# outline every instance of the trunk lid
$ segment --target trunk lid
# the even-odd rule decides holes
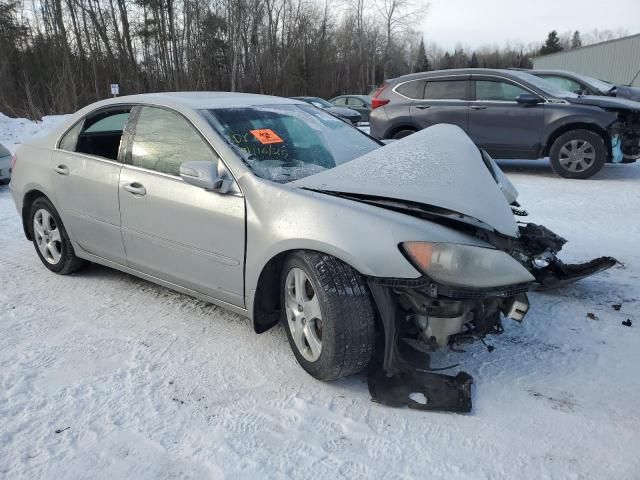
[[[500,233],[514,237],[518,237],[518,228],[510,206],[483,159],[480,150],[460,128],[454,125],[440,124],[425,129],[401,140],[394,142],[332,169],[292,182],[291,185],[314,190],[348,194],[363,195],[413,202],[442,208],[474,218]]]

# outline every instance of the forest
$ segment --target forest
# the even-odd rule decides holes
[[[219,90],[262,93],[286,96],[315,95],[326,98],[343,93],[368,93],[385,79],[415,71],[473,66],[490,67],[528,67],[532,56],[538,53],[540,45],[487,48],[468,53],[461,47],[449,52],[438,47],[436,41],[427,41],[415,30],[428,11],[428,5],[407,0],[139,0],[0,0],[0,111],[8,115],[38,118],[47,114],[68,113],[110,95],[110,84],[119,83],[120,95],[156,91],[198,90]]]

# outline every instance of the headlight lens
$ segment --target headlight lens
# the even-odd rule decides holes
[[[482,288],[497,287],[531,282],[536,280],[527,270],[508,254],[504,251],[488,248],[448,243],[410,242],[403,242],[401,247],[415,267],[437,282],[446,285]]]

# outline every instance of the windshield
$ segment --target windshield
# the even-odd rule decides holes
[[[577,95],[571,92],[566,91],[543,79],[534,75],[520,71],[510,71],[509,73],[516,77],[517,77],[530,84],[538,89],[548,96],[560,98],[577,97]]]
[[[211,124],[229,143],[235,147],[245,162],[258,177],[281,183],[287,183],[341,165],[380,147],[378,142],[337,118],[309,105],[301,104],[292,105],[270,105],[250,107],[223,108],[207,110],[207,117]]]
[[[319,108],[331,108],[335,106],[323,99],[316,97],[309,97],[302,100]]]
[[[615,87],[614,85],[604,81],[591,77],[584,75],[574,73],[574,76],[579,79],[584,83],[589,84],[596,89],[604,93],[608,92]]]

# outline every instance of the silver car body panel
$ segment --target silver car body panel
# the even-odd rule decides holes
[[[216,133],[199,110],[218,107],[288,104],[304,102],[268,96],[221,93],[144,94],[107,100],[88,106],[71,117],[66,124],[48,136],[33,139],[20,147],[11,185],[12,194],[19,213],[26,195],[35,189],[48,197],[60,213],[77,255],[223,306],[252,318],[254,298],[261,272],[271,259],[290,250],[307,249],[324,252],[347,262],[364,275],[414,279],[421,275],[401,253],[398,244],[405,241],[451,242],[493,248],[480,239],[434,223],[370,205],[308,190],[300,187],[347,186],[348,174],[325,175],[343,171],[351,164],[366,168],[366,176],[353,181],[350,190],[391,195],[391,188],[396,187],[393,197],[438,205],[473,216],[503,232],[514,235],[515,223],[508,222],[509,207],[481,159],[479,152],[457,127],[438,126],[391,144],[340,167],[289,185],[274,183],[255,176],[229,144]],[[209,192],[174,177],[83,154],[65,152],[56,148],[62,135],[79,120],[96,109],[115,104],[155,105],[169,108],[183,115],[207,140],[237,182],[228,194]],[[122,187],[133,182],[143,183],[148,194],[137,198]],[[409,152],[415,156],[416,148],[429,148],[427,156],[418,156],[420,162],[410,162]],[[433,173],[425,184],[416,180],[427,167]],[[61,175],[54,170],[62,161],[69,169],[69,175]],[[376,177],[373,165],[387,173]],[[400,169],[392,175],[391,164]],[[447,174],[436,173],[439,165]],[[455,185],[462,181],[463,190]]]
[[[440,207],[472,217],[483,222],[500,233],[516,237],[519,231],[509,205],[483,161],[479,150],[462,129],[454,125],[440,124],[420,131],[398,142],[394,142],[335,168],[292,182],[297,186],[314,189],[398,199]]]

